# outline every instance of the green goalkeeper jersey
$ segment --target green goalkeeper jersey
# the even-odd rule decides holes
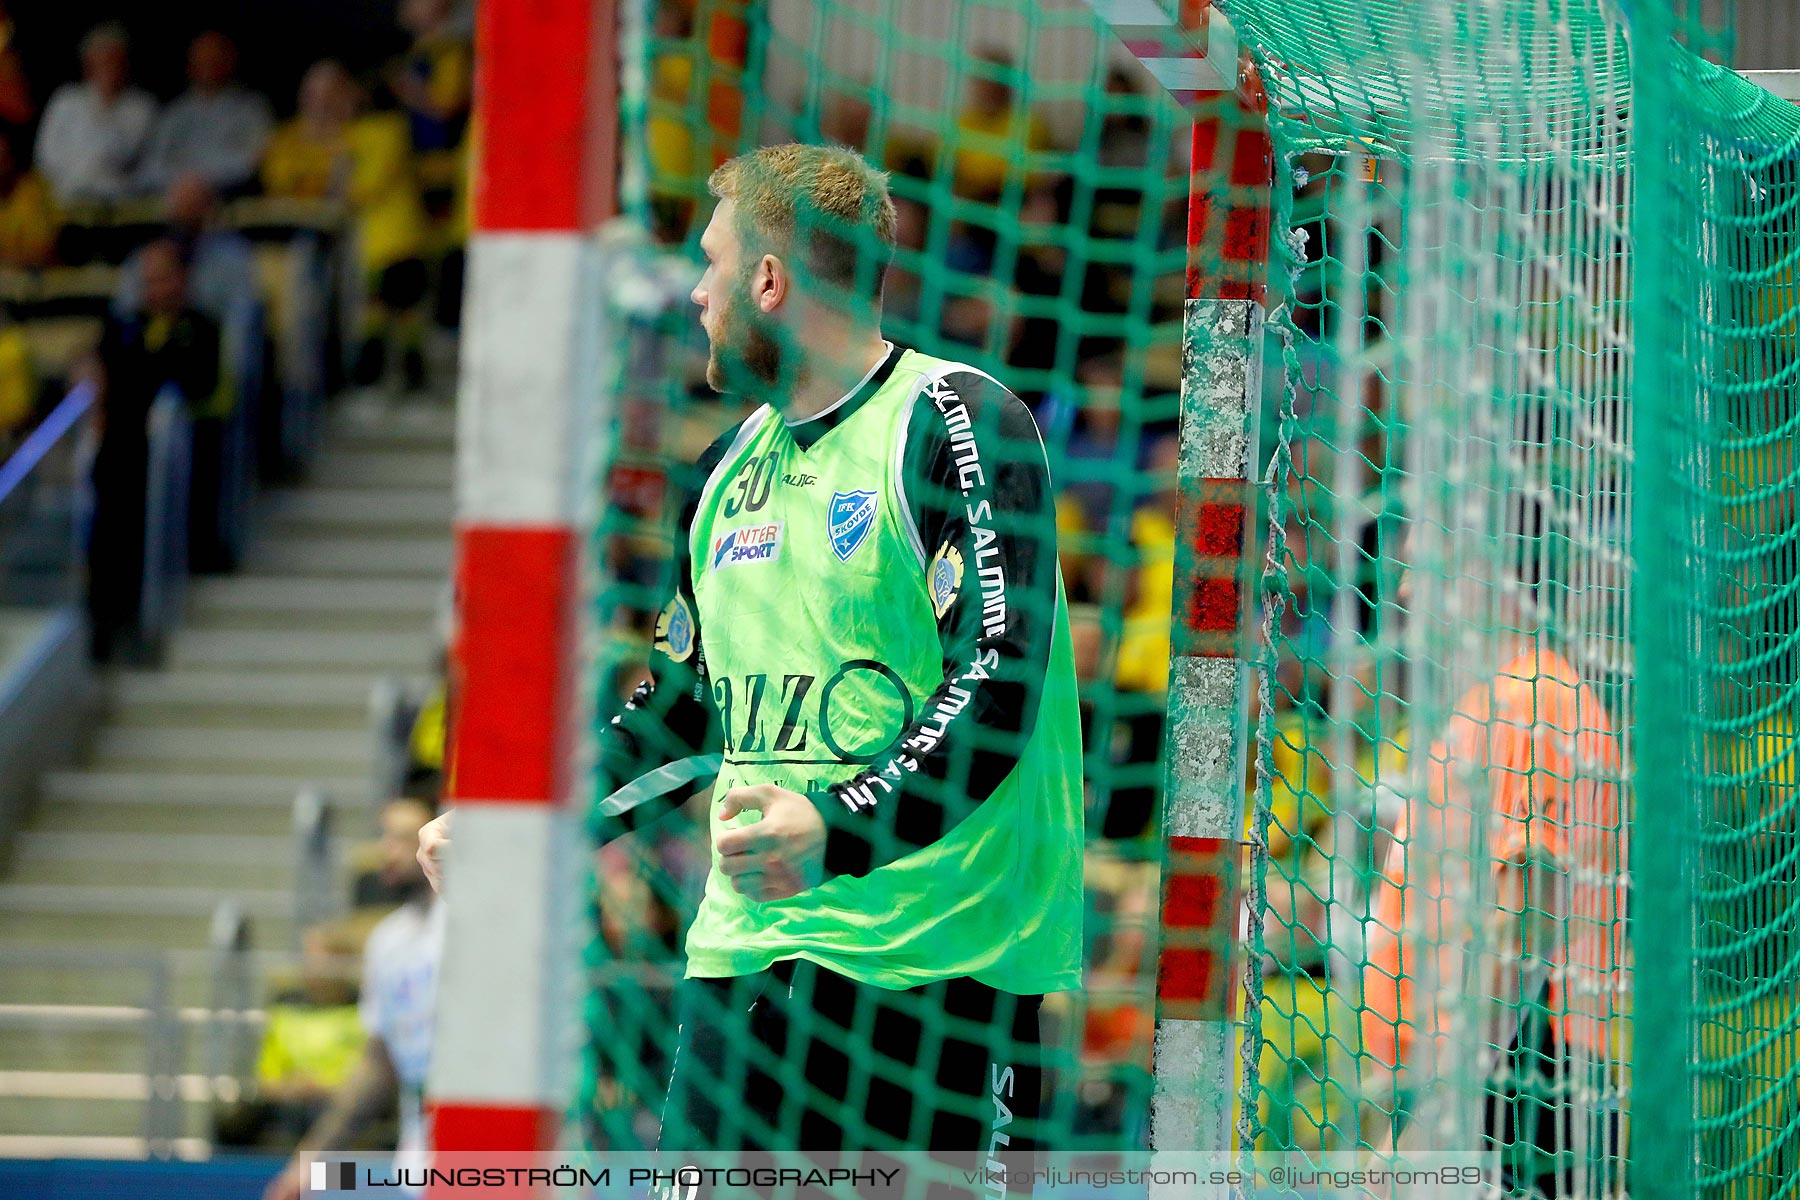
[[[729,433],[702,460],[706,482],[689,504],[675,596],[659,622],[654,685],[642,690],[602,744],[601,838],[632,826],[690,788],[693,774],[664,764],[709,747],[720,754],[712,823],[729,788],[769,782],[811,796],[827,821],[826,881],[786,901],[758,902],[741,897],[714,865],[687,940],[689,976],[752,974],[781,959],[804,958],[860,981],[897,989],[962,975],[1019,995],[1073,988],[1080,982],[1083,816],[1077,695],[1067,616],[1056,559],[1054,508],[1041,437],[1020,400],[972,367],[892,349],[858,387],[818,417],[791,423],[766,405]]]

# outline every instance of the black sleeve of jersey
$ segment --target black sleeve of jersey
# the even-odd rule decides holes
[[[721,740],[714,708],[709,697],[704,648],[694,596],[689,535],[706,480],[726,452],[739,428],[733,425],[702,454],[686,487],[676,526],[669,601],[659,617],[650,659],[651,681],[640,684],[625,707],[599,735],[594,806],[587,823],[597,846],[648,825],[675,809],[718,768],[682,767],[683,761],[716,751]],[[691,625],[691,649],[683,655],[670,640],[670,623],[677,606],[682,606]]]
[[[850,779],[814,796],[827,821],[826,872],[860,876],[939,839],[981,805],[1014,769],[1035,726],[1049,658],[1058,581],[1054,502],[1042,438],[1026,405],[1006,388],[973,371],[957,371],[930,385],[914,403],[902,472],[929,573],[942,558],[952,562],[945,574],[961,574],[953,595],[935,594],[944,678],[890,752]]]

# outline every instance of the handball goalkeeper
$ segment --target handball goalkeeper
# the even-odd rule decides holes
[[[880,333],[882,286],[897,223],[885,177],[850,150],[787,144],[730,160],[708,179],[718,204],[700,243],[708,261],[692,296],[710,343],[709,384],[762,405],[705,451],[682,512],[672,594],[658,621],[651,676],[602,736],[593,833],[601,844],[671,811],[713,772],[711,872],[687,937],[678,1044],[660,1138],[663,1149],[816,1150],[911,1147],[991,1153],[1032,1147],[1040,1109],[1039,1010],[1044,993],[1079,986],[1082,935],[1082,784],[1076,684],[1044,444],[1029,411],[1016,395],[978,369],[892,346]],[[448,826],[439,821],[421,839],[432,870]]]

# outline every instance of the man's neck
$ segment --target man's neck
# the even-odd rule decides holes
[[[811,419],[832,406],[857,387],[884,358],[889,348],[877,330],[872,330],[849,341],[841,351],[833,350],[808,354],[807,364],[809,368],[789,392],[781,408],[783,416],[790,422],[799,422]]]

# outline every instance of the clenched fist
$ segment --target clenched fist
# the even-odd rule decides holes
[[[807,796],[768,784],[736,788],[726,793],[719,814],[726,821],[745,811],[756,810],[763,815],[756,823],[722,832],[716,840],[721,870],[740,894],[752,900],[770,901],[790,898],[822,882],[826,832],[824,819]]]

